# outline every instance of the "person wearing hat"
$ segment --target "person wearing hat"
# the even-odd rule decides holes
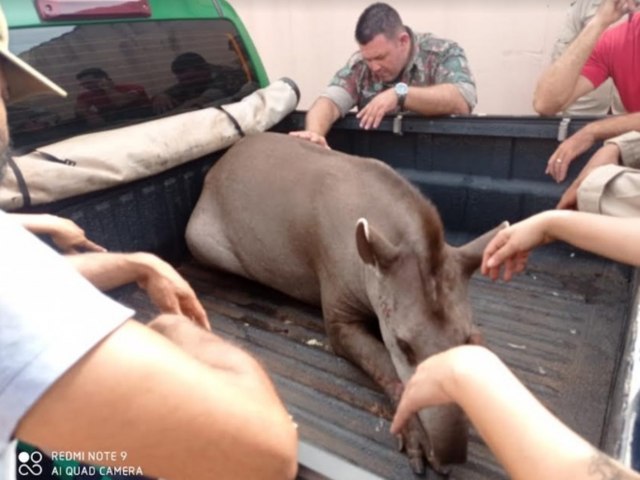
[[[82,459],[101,451],[103,463],[128,473],[172,479],[295,478],[297,435],[295,427],[262,367],[249,355],[204,329],[206,314],[189,286],[169,265],[151,254],[88,253],[63,257],[54,251],[26,230],[8,214],[0,211],[0,478],[26,470],[37,476],[43,474],[42,455],[22,453],[15,459],[9,442],[18,438],[55,456],[70,455]],[[0,8],[0,173],[10,156],[6,103],[37,94],[66,95],[62,89],[9,51],[7,22]],[[138,282],[164,313],[145,327],[133,319],[133,312],[99,292],[128,282]]]

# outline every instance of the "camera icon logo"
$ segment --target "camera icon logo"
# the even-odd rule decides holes
[[[43,468],[40,464],[43,459],[43,454],[38,451],[30,452],[23,451],[18,454],[18,462],[17,471],[19,476],[26,476],[30,475],[35,476],[40,476],[43,472]]]

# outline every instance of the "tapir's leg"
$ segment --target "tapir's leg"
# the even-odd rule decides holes
[[[332,319],[326,318],[327,331],[332,347],[337,354],[350,360],[364,370],[384,391],[394,402],[398,401],[401,394],[403,386],[390,357],[389,353],[383,343],[373,336],[367,329],[361,320],[354,322],[346,322],[342,319]]]
[[[192,255],[200,262],[211,267],[228,271],[238,275],[247,276],[236,256],[234,250],[225,233],[225,222],[215,198],[216,191],[206,184],[202,194],[190,218],[186,228],[185,237],[187,245]]]
[[[327,327],[327,331],[332,347],[337,354],[346,358],[361,368],[380,386],[393,402],[394,409],[397,405],[403,388],[403,384],[397,374],[389,353],[383,343],[368,331],[363,323],[367,319],[355,317],[351,317],[343,313],[337,314],[336,311],[327,306],[323,311]],[[425,470],[424,460],[425,456],[434,470],[440,470],[440,463],[435,456],[428,434],[415,414],[403,433],[403,442],[412,467],[415,473],[424,474]]]

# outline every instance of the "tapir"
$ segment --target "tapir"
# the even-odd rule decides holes
[[[419,362],[438,352],[476,340],[478,332],[473,323],[467,288],[470,276],[479,267],[483,249],[497,229],[456,249],[445,242],[442,223],[435,207],[417,189],[385,163],[378,160],[341,153],[286,134],[265,132],[247,136],[232,146],[207,173],[201,195],[185,230],[187,245],[198,262],[261,282],[300,300],[321,306],[331,348],[363,369],[378,384],[396,405],[405,384]],[[427,409],[411,420],[401,439],[415,473],[425,473],[424,458],[438,472],[447,464],[466,461],[469,423],[456,405]],[[370,329],[376,317],[382,339]]]

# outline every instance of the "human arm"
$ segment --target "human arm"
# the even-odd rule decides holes
[[[607,478],[640,479],[640,475],[598,451],[586,441],[566,426],[539,402],[514,375],[498,357],[484,347],[476,346],[460,346],[431,357],[419,365],[414,375],[407,384],[398,406],[391,428],[392,433],[397,434],[410,416],[425,407],[455,402],[464,410],[480,435],[512,478],[518,480],[558,479],[593,480]]]
[[[557,209],[577,209],[577,196],[578,190],[584,181],[595,169],[605,165],[615,165],[619,164],[620,158],[620,150],[616,144],[607,144],[602,147],[591,157],[578,176],[566,190],[556,206]]]
[[[543,73],[538,82],[534,94],[533,105],[536,112],[542,115],[554,115],[571,104],[578,98],[594,89],[593,83],[581,74],[582,69],[593,50],[601,34],[611,25],[628,12],[635,8],[633,0],[604,0],[593,17],[559,58]]]
[[[152,107],[156,114],[161,114],[165,113],[170,110],[174,109],[179,103],[169,94],[167,92],[163,92],[154,96],[151,101]]]
[[[12,221],[4,221],[5,214],[0,211],[0,222],[4,249],[0,250],[2,304],[0,350],[4,354],[10,353],[11,362],[21,374],[12,379],[13,390],[5,390],[0,398],[3,420],[0,424],[0,449],[12,437],[28,442],[46,452],[75,452],[86,455],[99,451],[118,452],[102,458],[110,464],[140,468],[151,477],[184,480],[210,478],[234,480],[238,478],[281,479],[296,478],[296,429],[262,367],[244,352],[186,320],[173,315],[163,315],[151,323],[166,325],[172,319],[188,329],[193,340],[191,348],[170,334],[163,336],[130,318],[133,312],[101,294],[75,271],[65,260]],[[193,446],[206,446],[206,455]]]
[[[72,221],[65,218],[49,214],[23,214],[11,213],[10,217],[20,223],[24,228],[37,235],[49,235],[56,246],[65,253],[76,253],[81,250],[100,252],[106,251],[106,249],[86,238],[85,231]]]
[[[621,115],[613,116],[589,123],[562,142],[549,158],[545,172],[558,182],[563,181],[566,177],[569,166],[578,156],[585,152],[597,142],[612,138],[633,130],[640,130],[640,113],[632,113]]]
[[[640,168],[640,132],[636,131],[632,131],[607,140],[604,145],[592,156],[578,176],[571,185],[565,192],[556,207],[559,209],[575,209],[577,206],[577,193],[579,188],[587,177],[596,169],[602,166],[609,165],[617,165],[621,164],[628,167],[636,168]]]
[[[416,36],[414,48],[415,56],[412,71],[423,72],[423,75],[416,75],[407,80],[409,87],[403,106],[404,110],[427,116],[450,115],[464,115],[470,113],[477,102],[477,94],[474,79],[464,50],[456,43],[448,40],[439,39],[428,36]],[[400,106],[393,87],[380,92],[363,107],[358,113],[361,129],[377,128],[385,115],[393,112]],[[432,53],[438,51],[437,56]]]
[[[326,136],[334,122],[340,118],[340,111],[334,102],[326,97],[320,95],[316,100],[307,113],[305,119],[305,130],[290,132],[291,135],[307,140],[327,148],[329,147],[326,141]]]
[[[152,254],[139,252],[140,253],[102,253],[74,255],[66,257],[77,271],[99,289],[105,291],[124,285],[135,282],[144,289],[157,307],[165,313],[175,313],[185,315],[204,328],[210,329],[206,313],[189,284],[167,263]]]
[[[210,478],[233,480],[240,478],[258,478],[266,480],[294,479],[296,475],[297,432],[295,426],[261,366],[238,348],[192,325],[199,335],[200,351],[207,353],[208,361],[202,361],[183,345],[133,321],[128,321],[87,353],[50,387],[21,420],[15,432],[17,438],[49,451],[83,453],[102,451],[119,452],[114,457],[104,456],[104,463],[142,469],[145,475],[157,478],[192,480]]]
[[[457,87],[453,84],[440,84],[428,86],[409,86],[404,105],[404,109],[426,116],[431,116],[457,114],[469,114],[471,110],[468,103]],[[368,104],[357,113],[357,117],[360,121],[360,127],[366,130],[373,128],[378,128],[385,115],[392,112],[398,108],[398,98],[393,88],[389,88],[375,96]]]
[[[503,278],[507,281],[516,273],[521,272],[525,267],[529,252],[535,247],[556,241],[563,241],[590,252],[635,266],[640,266],[640,254],[637,247],[640,243],[640,219],[620,218],[583,212],[564,210],[550,210],[535,215],[501,230],[489,243],[484,251],[481,272],[495,280],[499,277],[501,267],[504,268]]]

